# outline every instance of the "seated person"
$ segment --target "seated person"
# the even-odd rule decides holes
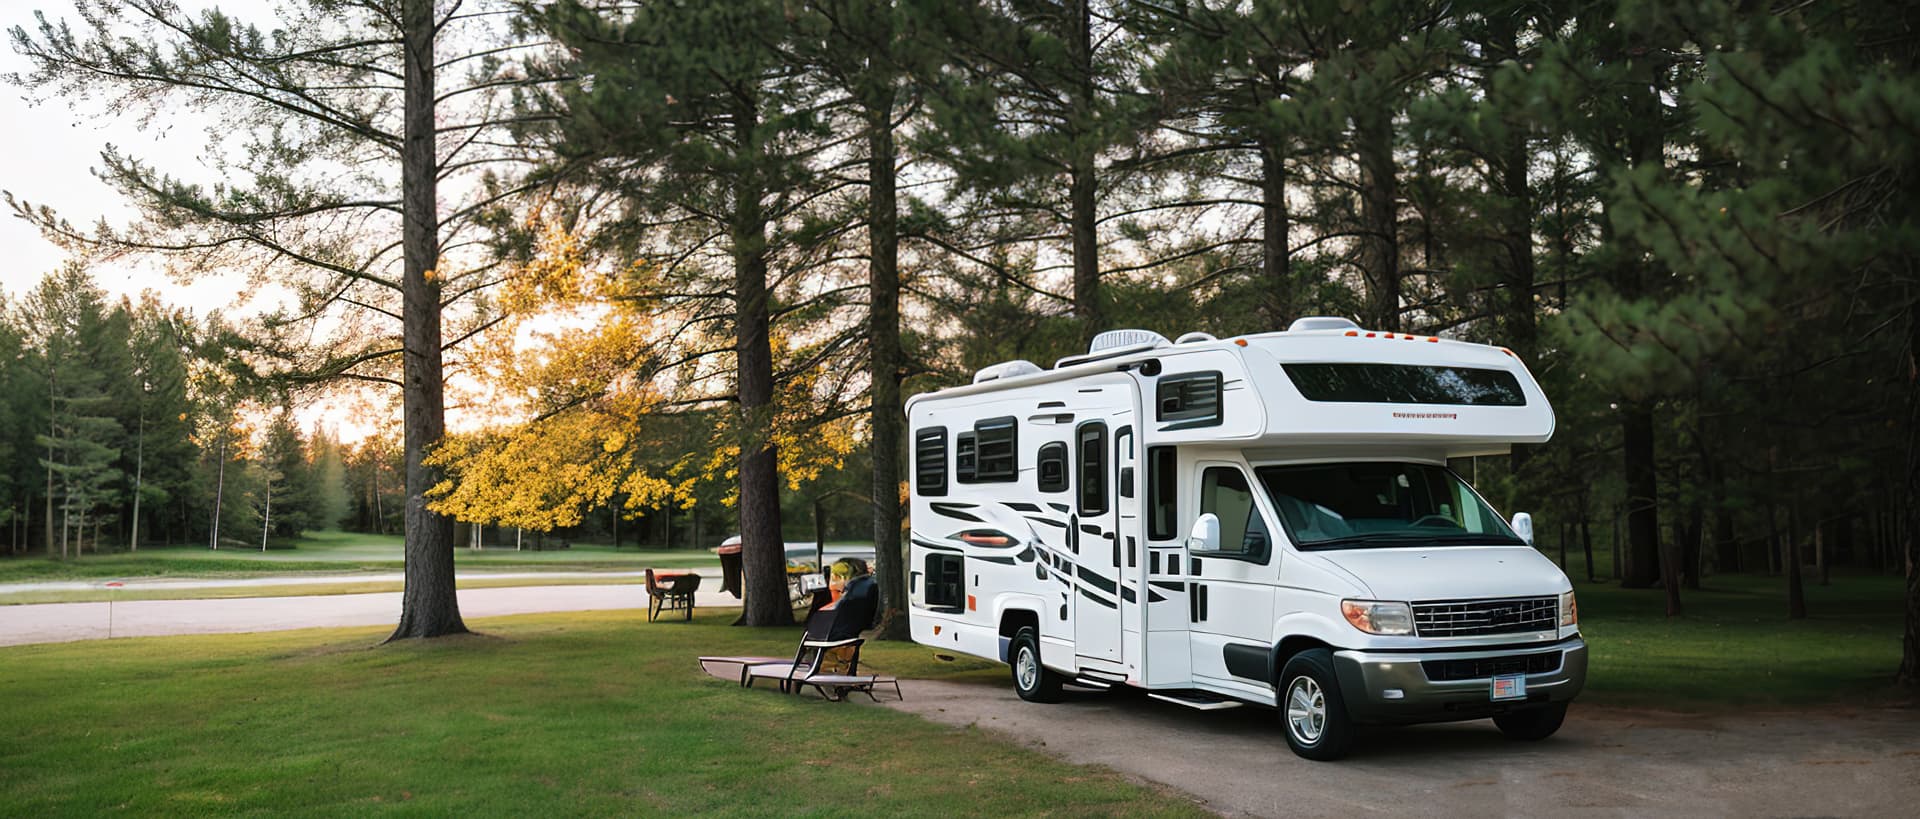
[[[861,632],[872,626],[878,610],[879,594],[877,585],[864,562],[856,558],[843,558],[832,565],[829,586],[836,595],[835,601],[824,608],[834,610],[834,616],[826,638],[831,641],[845,640],[859,637]],[[831,665],[839,667],[831,673],[843,673],[855,655],[855,647],[850,646],[831,650],[829,657]]]

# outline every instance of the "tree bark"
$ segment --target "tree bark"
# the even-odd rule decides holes
[[[222,428],[219,438],[216,489],[216,495],[210,529],[210,550],[217,550],[219,526],[223,502],[224,488],[224,473],[227,461],[226,453],[227,439],[230,434],[230,429]],[[226,423],[224,418],[221,423]]]
[[[869,162],[870,313],[868,331],[870,352],[871,408],[871,516],[876,558],[875,572],[881,598],[881,612],[875,640],[910,640],[907,612],[906,560],[901,548],[902,509],[900,504],[901,452],[905,426],[901,394],[902,353],[900,335],[896,155],[892,121],[894,100],[891,85],[876,90],[866,109]]]
[[[1628,500],[1626,562],[1622,586],[1628,588],[1650,588],[1658,579],[1660,554],[1657,506],[1657,477],[1655,464],[1653,415],[1650,406],[1644,403],[1626,405],[1623,415],[1625,474]]]
[[[1100,275],[1098,260],[1095,155],[1090,141],[1083,132],[1071,158],[1070,189],[1070,229],[1073,252],[1073,309],[1082,329],[1082,342],[1089,342],[1098,333],[1107,329],[1099,291]],[[1094,98],[1091,13],[1089,0],[1076,0],[1072,37],[1069,46],[1076,71],[1076,82],[1072,90],[1073,121],[1078,124],[1077,131],[1088,129]]]
[[[144,411],[138,415],[138,428],[136,450],[136,471],[133,489],[133,506],[130,518],[129,552],[137,552],[138,546],[139,522],[141,502],[141,491],[144,462]]]
[[[1907,307],[1909,344],[1907,367],[1909,382],[1907,432],[1905,497],[1904,509],[1898,509],[1894,522],[1901,530],[1898,534],[1904,559],[1905,607],[1902,660],[1896,675],[1896,683],[1909,689],[1920,688],[1920,543],[1916,543],[1915,532],[1920,529],[1920,374],[1920,327],[1920,300],[1916,300]]]
[[[435,20],[432,0],[403,0],[400,38],[404,56],[404,133],[402,150],[403,236],[402,322],[403,326],[403,427],[406,494],[405,519],[405,578],[400,621],[388,641],[468,633],[459,612],[455,586],[453,521],[429,509],[426,493],[441,480],[443,470],[428,465],[424,459],[444,435],[444,409],[437,197],[438,168],[435,138]]]
[[[777,452],[771,436],[775,395],[770,337],[766,219],[759,200],[763,192],[755,172],[744,173],[735,191],[731,235],[735,271],[736,331],[736,368],[740,452],[739,483],[739,515],[745,589],[743,612],[737,624],[753,626],[781,626],[793,623],[791,601],[787,591],[778,488]],[[738,145],[755,146],[756,113],[751,102],[744,104],[738,118]]]
[[[1362,177],[1360,217],[1363,232],[1360,261],[1366,285],[1367,323],[1374,329],[1399,331],[1400,280],[1396,210],[1396,169],[1393,156],[1392,112],[1384,107],[1373,106],[1364,108],[1354,116],[1354,146]]]
[[[1703,510],[1697,502],[1688,506],[1686,523],[1682,528],[1680,566],[1683,587],[1690,590],[1700,589],[1703,572],[1703,560],[1702,546],[1704,522]]]
[[[1298,313],[1299,296],[1296,292],[1290,268],[1290,213],[1286,195],[1285,145],[1279,140],[1269,136],[1261,139],[1259,149],[1262,165],[1262,270],[1265,280],[1265,316],[1268,330],[1284,330]]]
[[[1589,518],[1584,513],[1579,522],[1586,567],[1586,578],[1589,583],[1596,583],[1593,565],[1594,558]]]

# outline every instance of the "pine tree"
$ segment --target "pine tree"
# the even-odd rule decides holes
[[[668,298],[688,306],[697,324],[716,319],[731,325],[736,415],[732,423],[739,442],[739,516],[748,586],[742,624],[779,625],[792,621],[785,590],[774,423],[776,392],[772,322],[780,279],[769,279],[775,261],[808,238],[816,227],[802,222],[816,201],[840,185],[814,168],[832,142],[832,97],[823,97],[816,79],[790,62],[784,47],[794,33],[783,4],[769,0],[740,0],[706,5],[646,4],[624,11],[607,13],[571,0],[551,5],[542,20],[574,54],[568,71],[594,81],[567,93],[560,156],[592,171],[588,186],[620,194],[625,212],[601,241],[624,243],[633,255],[657,260],[666,292],[728,293],[728,313],[713,314],[713,298]],[[691,240],[696,252],[679,247],[651,256],[645,243],[663,234]],[[697,254],[707,242],[724,249],[724,258]],[[715,282],[702,263],[728,271]],[[678,225],[679,229],[648,234],[648,226]]]

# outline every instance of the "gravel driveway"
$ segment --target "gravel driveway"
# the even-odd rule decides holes
[[[941,722],[989,729],[1073,762],[1099,764],[1194,795],[1206,808],[1226,815],[1350,817],[1355,814],[1498,816],[1912,816],[1920,812],[1920,713],[1908,709],[1828,710],[1805,714],[1775,712],[1703,716],[1609,709],[1575,703],[1561,732],[1542,743],[1506,741],[1488,721],[1365,730],[1348,760],[1320,764],[1295,757],[1287,747],[1273,711],[1251,707],[1205,712],[1148,699],[1137,691],[1071,695],[1065,704],[1042,705],[1020,702],[1009,686],[908,681],[904,701],[887,705]]]

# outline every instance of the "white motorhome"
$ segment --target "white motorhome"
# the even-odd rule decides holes
[[[907,405],[912,440],[910,578],[912,634],[921,644],[1006,662],[1023,700],[1056,700],[1062,685],[1143,687],[1154,697],[1206,710],[1252,704],[1279,709],[1288,743],[1302,757],[1332,760],[1348,751],[1355,723],[1414,723],[1491,717],[1508,736],[1536,740],[1554,733],[1585,680],[1586,658],[1569,578],[1531,546],[1531,520],[1521,513],[1509,525],[1447,465],[1449,458],[1507,453],[1515,443],[1545,443],[1555,427],[1549,402],[1523,363],[1505,348],[1430,337],[1364,330],[1340,318],[1307,318],[1282,331],[1220,340],[1195,332],[1173,342],[1148,331],[1102,333],[1087,355],[1063,359],[1049,370],[1021,360],[981,369],[973,384],[915,396]]]

